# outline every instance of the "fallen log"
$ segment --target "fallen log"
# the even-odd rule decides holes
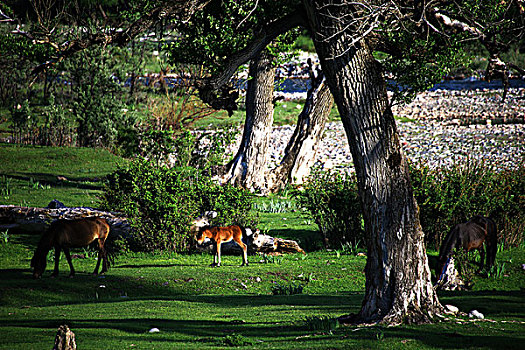
[[[306,254],[296,241],[279,238],[263,234],[260,234],[257,229],[252,235],[248,235],[243,241],[248,247],[248,251],[250,254],[261,253],[272,255],[281,255],[285,253],[301,253]],[[222,254],[233,255],[238,255],[242,253],[242,250],[238,244],[231,240],[230,242],[222,243],[221,248]],[[211,253],[213,252],[213,242],[208,239],[201,245],[197,245],[196,249],[200,251],[205,251]]]
[[[119,213],[109,212],[86,207],[62,208],[47,208],[25,207],[10,205],[0,205],[0,231],[9,230],[10,233],[41,233],[46,230],[50,223],[58,219],[65,219],[72,220],[87,217],[101,217],[106,219],[111,227],[111,233],[117,235],[125,235],[129,233],[130,227],[126,217]]]
[[[47,208],[25,207],[10,205],[0,205],[0,231],[8,230],[12,234],[22,233],[39,234],[43,233],[52,222],[58,219],[63,219],[72,220],[87,217],[101,217],[106,219],[111,227],[110,235],[125,236],[129,234],[131,229],[126,217],[122,213],[109,212],[87,207],[70,207]],[[248,246],[249,253],[253,254],[258,252],[267,254],[278,255],[286,253],[305,253],[296,241],[273,237],[265,234],[261,234],[257,230],[248,236],[245,242]],[[231,241],[222,244],[222,254],[229,254],[238,255],[242,253],[242,249],[235,242]],[[213,247],[212,242],[207,240],[204,244],[196,247],[200,251],[204,251],[213,252]]]

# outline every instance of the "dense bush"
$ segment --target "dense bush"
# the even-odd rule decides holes
[[[364,242],[364,231],[361,210],[361,204],[358,196],[356,179],[354,175],[342,174],[335,171],[326,171],[315,169],[305,183],[302,190],[294,192],[299,204],[299,205],[307,209],[308,216],[312,218],[319,228],[325,248],[333,248],[338,249],[347,244],[355,246]]]
[[[411,166],[411,178],[413,183],[415,196],[420,207],[420,220],[425,233],[427,241],[437,249],[448,232],[455,224],[469,220],[474,215],[481,215],[488,216],[495,220],[499,233],[499,242],[503,243],[505,247],[514,246],[522,241],[525,228],[525,167],[523,163],[515,169],[508,169],[498,170],[481,162],[476,163],[470,162],[463,165],[455,164],[449,168],[432,170],[425,166]]]
[[[215,224],[223,225],[236,223],[246,225],[252,219],[249,213],[252,205],[252,196],[244,190],[227,185],[219,186],[197,169],[193,168],[168,168],[143,159],[139,159],[132,162],[129,166],[119,169],[109,177],[102,199],[102,204],[105,209],[124,212],[129,218],[132,229],[132,234],[126,240],[132,250],[150,251],[157,250],[167,250],[179,252],[185,252],[190,248],[192,241],[188,231],[191,220],[207,210],[216,210],[218,214]]]
[[[481,163],[468,163],[464,165],[455,165],[449,168],[433,170],[423,165],[417,166],[412,164],[410,170],[415,196],[420,208],[420,221],[426,236],[426,242],[438,250],[443,239],[452,227],[458,223],[464,222],[477,214],[492,217],[498,225],[499,241],[506,248],[520,244],[523,240],[525,228],[525,167],[523,163],[517,168],[499,170]],[[338,174],[332,171],[315,171],[305,184],[303,190],[297,192],[297,197],[301,206],[307,209],[309,215],[317,224],[327,247],[336,247],[345,243],[363,242],[362,214],[355,177]]]

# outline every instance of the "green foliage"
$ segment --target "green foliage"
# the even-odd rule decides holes
[[[7,244],[9,241],[9,237],[8,230],[6,230],[1,232],[0,233],[0,242],[1,240],[3,244]]]
[[[479,268],[479,265],[475,262],[475,257],[480,257],[477,251],[468,252],[463,249],[457,249],[455,253],[455,266],[462,281],[464,282],[465,288],[470,289],[474,286],[474,279],[476,272]]]
[[[340,326],[338,319],[328,316],[324,315],[322,316],[311,316],[305,317],[304,323],[306,328],[313,331],[320,331],[331,332]]]
[[[195,13],[187,23],[176,22],[177,29],[180,34],[177,40],[168,47],[171,62],[189,63],[205,67],[211,74],[219,72],[223,69],[232,53],[240,51],[267,25],[281,15],[293,10],[293,2],[255,1],[212,1],[201,11]],[[279,62],[279,53],[289,53],[293,48],[293,44],[299,33],[296,29],[279,36],[272,44],[267,47],[272,55],[278,59],[275,63]]]
[[[504,277],[505,271],[505,262],[501,263],[502,262],[497,262],[489,269],[491,270],[487,271],[487,276],[490,278],[497,279],[501,279]]]
[[[469,62],[469,58],[461,48],[461,46],[458,42],[444,40],[441,36],[422,39],[414,38],[413,34],[402,31],[386,31],[386,37],[388,42],[394,47],[398,48],[397,55],[387,54],[379,55],[381,63],[385,70],[391,74],[392,80],[388,83],[393,91],[395,100],[407,102],[414,98],[417,93],[429,89],[436,83],[440,82],[444,76],[448,75],[453,68],[466,66]]]
[[[304,287],[300,284],[291,283],[289,284],[285,284],[275,283],[272,287],[272,294],[275,295],[292,295],[301,294],[303,293],[303,289]]]
[[[71,82],[73,97],[71,103],[72,114],[77,123],[78,142],[80,146],[97,146],[101,147],[115,146],[119,136],[119,131],[125,129],[129,130],[134,125],[136,121],[133,113],[126,113],[126,109],[122,99],[123,89],[119,82],[124,80],[126,64],[116,58],[119,49],[111,47],[103,49],[98,47],[93,49],[80,52],[66,62],[64,67],[68,73],[65,78]]]
[[[130,219],[130,223],[133,229],[133,234],[128,238],[130,249],[135,250],[151,251],[158,250],[168,250],[178,252],[185,252],[189,250],[193,240],[189,235],[189,223],[202,212],[213,209],[218,212],[218,220],[221,224],[246,223],[250,221],[251,196],[243,190],[228,185],[220,186],[214,183],[211,179],[195,168],[170,168],[163,166],[158,166],[150,161],[142,159],[137,159],[128,166],[118,170],[110,176],[102,200],[103,206],[107,209],[124,212]]]
[[[255,345],[255,341],[240,334],[233,333],[233,334],[225,336],[223,340],[223,343],[228,346],[235,347],[251,345]]]
[[[428,242],[438,249],[442,241],[451,228],[458,223],[467,221],[476,214],[492,217],[498,226],[499,240],[506,249],[513,246],[518,246],[523,240],[525,208],[525,167],[523,163],[515,169],[496,169],[482,163],[468,163],[463,166],[456,164],[449,168],[432,170],[427,166],[409,166],[415,196],[420,208],[420,220]],[[360,243],[364,242],[364,235],[360,205],[355,178],[349,175],[344,175],[331,171],[316,170],[304,185],[303,189],[295,193],[299,205],[306,208],[308,216],[313,219],[318,226],[326,246],[338,249],[339,254],[349,251],[356,254]]]
[[[319,169],[315,169],[304,184],[302,190],[295,192],[295,196],[299,205],[307,210],[309,216],[318,225],[325,247],[338,249],[348,243],[354,245],[364,241],[364,234],[363,221],[361,211],[361,203],[358,195],[357,186],[355,175],[344,174],[331,170],[324,171]]]
[[[498,170],[481,162],[479,163],[470,162],[464,165],[455,164],[449,168],[432,170],[425,166],[411,166],[411,176],[415,196],[420,208],[420,219],[428,242],[435,245],[437,250],[444,237],[455,224],[469,220],[474,215],[490,216],[496,221],[500,235],[499,240],[507,248],[518,245],[523,239],[523,223],[525,203],[525,167],[523,163],[515,169],[504,169]]]
[[[254,209],[260,212],[269,213],[282,213],[297,210],[297,206],[295,202],[290,197],[284,200],[280,200],[272,198],[273,199],[266,200],[255,204]]]

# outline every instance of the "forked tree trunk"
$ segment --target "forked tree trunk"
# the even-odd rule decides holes
[[[268,52],[264,51],[250,63],[249,74],[251,78],[248,82],[246,98],[246,119],[241,144],[235,157],[226,167],[227,171],[223,178],[224,182],[228,182],[245,188],[254,191],[260,190],[265,191],[267,186],[265,178],[268,155],[268,147],[273,121],[273,96],[275,68],[272,64],[273,58]]]
[[[297,124],[293,134],[286,147],[284,156],[280,164],[270,172],[269,176],[270,188],[271,191],[276,191],[283,188],[289,183],[301,184],[310,173],[310,169],[315,161],[318,146],[324,130],[326,122],[333,105],[333,98],[327,85],[324,76],[318,77],[311,76],[312,83],[312,87],[308,93],[307,99],[304,107],[298,118]]]
[[[362,321],[380,321],[388,324],[429,322],[442,309],[432,285],[417,203],[414,198],[406,160],[401,148],[392,112],[388,102],[385,84],[380,65],[375,60],[365,40],[358,40],[353,46],[349,46],[354,40],[352,28],[343,28],[352,13],[350,5],[340,6],[329,6],[327,2],[304,0],[312,30],[315,34],[314,41],[329,86],[338,107],[348,139],[355,167],[364,216],[368,254],[366,268],[366,285],[365,296],[359,316]]]

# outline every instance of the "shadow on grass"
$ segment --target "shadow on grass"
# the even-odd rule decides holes
[[[83,177],[73,178],[71,177],[64,181],[59,181],[57,178],[58,175],[50,173],[28,173],[23,176],[21,175],[2,175],[8,178],[24,181],[30,182],[31,181],[37,181],[43,185],[49,185],[55,187],[68,188],[72,188],[88,190],[103,190],[103,184],[89,184],[85,182],[100,182],[101,178],[87,178]]]
[[[442,324],[385,328],[375,326],[359,328],[351,327],[339,327],[332,332],[312,331],[307,329],[300,317],[294,322],[269,322],[265,321],[245,322],[238,320],[225,321],[220,319],[178,319],[175,313],[173,319],[164,318],[82,319],[67,319],[53,318],[37,320],[0,321],[0,328],[10,327],[34,329],[47,329],[54,330],[66,321],[72,330],[97,330],[102,338],[107,329],[128,333],[118,338],[137,342],[146,341],[158,344],[165,342],[196,342],[220,345],[226,335],[239,334],[253,340],[263,339],[263,343],[267,346],[273,343],[293,342],[294,347],[310,347],[317,342],[326,341],[342,342],[346,341],[359,345],[359,348],[390,348],[390,345],[399,344],[396,348],[405,344],[409,346],[411,342],[441,349],[476,348],[501,349],[518,349],[523,340],[523,336],[518,328],[486,332],[485,325],[474,327],[468,326],[448,327]],[[148,330],[154,327],[160,329],[160,333],[148,334]]]
[[[324,249],[320,236],[319,232],[315,230],[288,229],[287,229],[272,229],[268,231],[268,235],[285,239],[295,240],[300,246],[303,249],[307,252],[319,251]]]
[[[523,320],[525,319],[525,291],[523,290],[503,291],[442,291],[438,293],[439,298],[442,304],[451,304],[458,307],[460,311],[468,313],[473,310],[477,310],[482,313],[488,318],[497,317],[510,317]]]

